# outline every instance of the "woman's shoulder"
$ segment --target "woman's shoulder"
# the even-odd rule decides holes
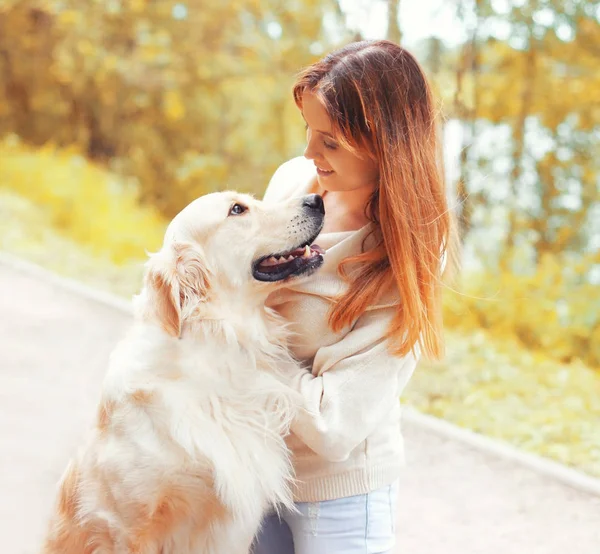
[[[271,179],[263,196],[263,200],[268,201],[277,201],[282,200],[296,196],[300,196],[306,193],[316,175],[316,170],[314,164],[302,156],[291,159],[285,162],[278,167]]]

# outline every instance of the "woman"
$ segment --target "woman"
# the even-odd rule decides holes
[[[436,123],[436,110],[427,80],[413,56],[389,41],[362,41],[333,52],[301,73],[294,88],[294,98],[307,126],[307,146],[303,157],[290,160],[276,171],[264,197],[268,202],[314,192],[322,194],[326,210],[326,224],[317,242],[326,252],[324,265],[310,280],[284,288],[270,297],[269,304],[289,320],[295,337],[292,349],[308,368],[289,375],[289,384],[301,392],[305,405],[292,427],[289,441],[298,480],[294,490],[299,512],[268,516],[256,540],[253,554],[364,554],[393,552],[398,481],[403,459],[399,398],[421,354],[438,359],[442,354],[441,275],[446,257],[452,260],[456,242],[452,217],[446,199]]]

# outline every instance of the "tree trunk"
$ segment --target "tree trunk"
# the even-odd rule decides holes
[[[397,44],[401,44],[401,31],[398,19],[399,12],[399,8],[400,0],[387,0],[388,8],[388,21],[386,38],[391,41]]]
[[[508,227],[504,248],[500,258],[500,267],[506,267],[514,246],[516,237],[519,231],[518,224],[518,209],[517,204],[518,192],[523,173],[523,163],[526,151],[525,144],[525,130],[527,118],[530,112],[536,75],[537,43],[533,33],[533,20],[531,14],[528,26],[529,32],[529,43],[525,58],[523,70],[523,83],[520,101],[520,109],[513,127],[512,139],[514,144],[512,168],[510,174],[510,179]]]
[[[463,45],[461,56],[456,73],[456,89],[453,101],[453,109],[455,116],[462,124],[464,130],[459,159],[459,175],[456,187],[457,199],[459,203],[459,211],[460,234],[463,241],[472,227],[473,200],[468,191],[468,172],[469,150],[475,139],[475,128],[478,93],[477,80],[479,69],[478,42],[478,30],[479,22],[478,17],[471,34],[471,40]],[[466,75],[472,78],[474,95],[469,106],[464,96],[464,83]],[[462,2],[457,5],[457,15],[461,21],[463,18],[463,6]],[[477,17],[479,13],[478,6],[479,2],[476,2]]]

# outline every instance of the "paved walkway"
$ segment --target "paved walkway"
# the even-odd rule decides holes
[[[3,554],[33,554],[38,551],[48,512],[54,496],[54,487],[68,459],[94,414],[101,380],[109,353],[128,324],[128,317],[119,311],[75,294],[46,281],[0,265],[0,494],[0,534]],[[405,425],[408,465],[402,480],[402,497],[398,527],[400,554],[600,554],[600,497],[578,491],[515,463],[443,437],[413,423]]]

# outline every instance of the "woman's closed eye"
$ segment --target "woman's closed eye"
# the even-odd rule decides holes
[[[327,149],[334,150],[338,148],[338,144],[325,140],[323,140],[323,144]],[[309,129],[308,123],[305,123],[305,129],[308,133]]]

